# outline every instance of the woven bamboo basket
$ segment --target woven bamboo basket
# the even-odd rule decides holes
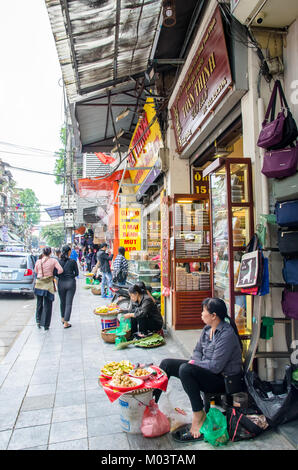
[[[108,343],[115,343],[116,335],[115,333],[107,333],[111,330],[116,330],[116,328],[114,327],[112,328],[103,329],[101,332],[101,335],[103,340]],[[131,330],[128,330],[125,336],[127,340],[129,339],[131,334]]]
[[[101,295],[101,288],[99,287],[92,287],[91,290],[92,294],[97,295]]]

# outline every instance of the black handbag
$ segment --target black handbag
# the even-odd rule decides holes
[[[278,247],[280,252],[282,256],[289,257],[298,257],[298,230],[291,230],[287,231],[279,229],[278,234]]]
[[[230,395],[244,391],[245,387],[244,376],[242,372],[241,373],[233,375],[229,375],[223,374],[225,386],[226,393]]]

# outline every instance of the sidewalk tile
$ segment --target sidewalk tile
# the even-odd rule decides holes
[[[50,444],[48,448],[48,450],[88,450],[88,440],[86,439],[78,439],[80,440],[75,440],[63,442],[61,442],[54,444]]]
[[[129,450],[129,444],[127,436],[125,433],[120,433],[116,434],[110,435],[105,435],[98,437],[93,437],[89,438],[89,449],[92,450]]]
[[[83,391],[71,391],[73,392],[60,393],[62,392],[56,393],[55,406],[56,407],[63,407],[73,405],[80,405],[85,404],[85,392]]]
[[[6,406],[6,409],[0,409],[0,431],[5,431],[13,428],[14,425],[17,417],[19,408],[15,406],[11,408]]]
[[[70,441],[74,440],[83,439],[87,437],[87,428],[86,419],[81,419],[77,420],[69,421],[53,423],[51,427],[50,439],[49,443],[52,444],[60,442]]]
[[[141,449],[144,450],[173,450],[172,444],[170,439],[167,435],[156,438],[146,438],[141,434],[133,434],[127,433],[128,441],[129,441],[130,449],[135,450]]]
[[[50,425],[45,425],[43,426],[36,426],[27,428],[23,428],[14,430],[13,434],[8,447],[8,450],[17,450],[34,447],[46,445],[48,441],[48,438],[50,429]]]
[[[110,404],[112,403],[109,404],[105,398],[104,402],[103,400],[96,402],[87,403],[87,418],[90,419],[88,418],[100,417],[109,416],[113,414],[117,414],[119,416],[120,412],[119,411],[119,407],[118,403]]]
[[[85,390],[85,384],[84,380],[73,380],[69,381],[58,381],[57,388],[57,393],[64,392],[62,393],[76,391],[81,391]]]
[[[50,409],[35,410],[29,411],[22,411],[19,415],[15,427],[16,429],[26,427],[31,427],[33,423],[35,426],[40,425],[44,425],[49,424],[51,423],[52,413],[52,408],[48,408]]]
[[[101,389],[98,385],[97,389],[91,390],[86,390],[86,401],[87,403],[100,402],[104,401],[106,405],[107,403],[108,405],[106,395],[103,389]]]
[[[85,404],[81,404],[83,405],[74,405],[59,407],[55,407],[53,411],[53,415],[52,420],[53,423],[58,422],[77,420],[86,418],[86,408]]]
[[[12,430],[8,430],[6,431],[1,431],[0,434],[0,450],[6,450],[9,442],[10,437],[12,433]]]
[[[101,417],[87,418],[88,432],[88,437],[94,437],[106,435],[111,434],[116,434],[122,432],[120,421],[120,414],[115,415],[110,415],[105,417]]]
[[[27,411],[45,409],[53,407],[54,402],[55,398],[55,394],[47,394],[49,395],[45,395],[30,397],[26,397],[24,400],[23,405],[21,409],[23,411]]]
[[[52,384],[40,384],[30,385],[27,392],[27,397],[32,397],[46,395],[54,394],[56,390],[56,384],[54,383]]]

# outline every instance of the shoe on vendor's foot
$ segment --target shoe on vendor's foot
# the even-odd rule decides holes
[[[192,425],[191,424],[187,424],[177,429],[171,433],[172,439],[177,442],[194,442],[203,440],[204,438],[203,434],[199,434],[201,435],[197,438],[194,438],[190,431]]]

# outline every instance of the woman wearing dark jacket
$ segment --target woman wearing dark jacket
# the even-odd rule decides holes
[[[62,249],[62,253],[59,262],[63,269],[63,273],[60,275],[58,275],[58,291],[60,299],[60,304],[61,318],[65,328],[71,327],[69,320],[71,315],[72,305],[73,300],[76,290],[76,278],[79,274],[77,262],[73,259],[70,259],[71,249],[68,245],[64,245]]]
[[[202,319],[206,326],[202,331],[200,338],[194,350],[190,360],[176,359],[165,359],[160,363],[160,368],[166,372],[168,378],[173,376],[180,379],[184,389],[190,400],[193,412],[192,423],[189,429],[187,428],[178,432],[178,439],[183,442],[201,439],[204,437],[200,434],[200,429],[204,422],[206,417],[201,396],[201,392],[213,393],[225,393],[225,384],[223,374],[230,376],[240,374],[242,370],[242,345],[235,322],[228,316],[227,309],[224,300],[217,298],[208,298],[203,301]],[[155,389],[154,394],[155,400],[157,403],[162,392]]]
[[[140,286],[136,285],[129,288],[129,293],[132,304],[130,312],[124,314],[124,318],[131,318],[131,333],[133,334],[139,331],[141,334],[146,335],[150,332],[155,332],[159,331],[162,327],[163,323],[163,319],[154,301],[144,292]]]

